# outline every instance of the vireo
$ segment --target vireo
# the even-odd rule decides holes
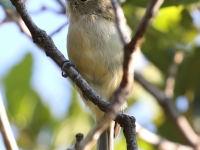
[[[118,87],[121,81],[123,73],[123,45],[120,39],[115,23],[115,17],[113,8],[110,0],[67,0],[67,14],[69,17],[69,25],[67,39],[67,49],[69,58],[75,65],[77,70],[93,89],[102,97],[106,100],[109,101],[111,97],[114,92]],[[117,128],[114,121],[110,126],[100,137],[98,141],[97,148],[99,150],[113,150],[113,138],[118,134],[119,130],[119,124]],[[83,100],[90,109],[95,120],[97,122],[101,119],[104,114],[98,107],[88,100],[85,99],[80,90],[79,91]],[[113,130],[115,125],[115,131]]]

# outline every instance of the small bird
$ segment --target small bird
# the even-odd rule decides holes
[[[108,101],[109,101],[114,92],[119,86],[122,79],[123,71],[123,58],[124,56],[123,45],[120,39],[115,23],[115,14],[110,0],[66,0],[67,4],[66,9],[67,14],[69,18],[69,25],[67,39],[67,46],[68,56],[71,61],[75,64],[77,70],[81,75],[96,92],[103,98]],[[97,144],[97,150],[113,150],[113,140],[118,134],[120,128],[117,124],[113,122],[110,126],[100,137]],[[96,122],[100,120],[104,114],[98,107],[88,100],[84,98],[84,96],[79,88],[78,90],[84,102],[89,108]],[[122,109],[122,111],[125,107],[126,103]]]

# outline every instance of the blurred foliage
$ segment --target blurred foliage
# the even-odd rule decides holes
[[[186,112],[182,112],[187,118],[192,126],[194,126],[196,131],[200,131],[200,126],[194,124],[200,120],[200,48],[196,42],[195,39],[199,32],[193,21],[191,14],[199,0],[172,0],[164,3],[157,16],[152,22],[147,31],[143,40],[142,48],[142,52],[149,62],[145,69],[141,72],[147,80],[162,90],[165,90],[167,80],[169,76],[169,69],[173,63],[175,54],[180,51],[184,54],[183,58],[174,77],[175,82],[174,89],[174,94],[172,97],[175,103],[178,96],[186,96],[189,105]],[[71,104],[63,120],[58,120],[52,116],[50,108],[44,104],[40,96],[32,87],[30,83],[33,72],[33,61],[38,61],[33,59],[32,55],[28,53],[19,64],[15,65],[6,76],[5,78],[1,79],[2,83],[5,88],[7,111],[10,121],[17,130],[17,141],[19,146],[24,149],[28,150],[38,149],[36,150],[55,149],[65,149],[74,143],[76,133],[82,132],[85,136],[94,124],[90,114],[84,110],[84,107],[80,104],[78,95],[74,89],[71,89],[72,96],[70,102]],[[136,82],[133,92],[129,97],[129,107],[140,100],[146,101],[154,111],[154,115],[151,119],[156,127],[156,132],[163,137],[171,141],[185,143],[180,137],[178,132],[170,121],[166,117],[163,111],[156,102],[155,99],[138,84]],[[145,11],[145,7],[147,6],[148,0],[128,0],[123,3],[123,8],[129,26],[133,33]],[[116,141],[115,150],[124,150],[126,146],[124,137],[121,135]],[[139,138],[138,143],[141,150],[155,150],[155,147]],[[5,8],[14,9],[9,0],[0,0],[0,5]]]
[[[193,10],[197,4],[194,3],[200,1],[166,1],[148,29],[143,40],[142,52],[145,56],[151,63],[144,69],[142,73],[146,79],[150,82],[165,91],[166,83],[167,78],[168,80],[170,68],[174,62],[174,57],[177,52],[182,52],[184,55],[179,65],[177,64],[178,68],[177,73],[175,69],[175,76],[173,77],[175,81],[174,90],[174,96],[173,98],[176,102],[176,98],[180,96],[184,96],[187,98],[189,106],[186,112],[182,112],[185,114],[191,125],[195,127],[195,132],[200,131],[198,126],[194,124],[199,121],[200,113],[200,71],[200,49],[197,43],[195,39],[199,33],[198,27],[195,26],[191,15]],[[157,133],[171,141],[178,142],[184,144],[185,141],[179,136],[179,132],[165,115],[162,111],[158,110],[159,115],[155,115],[153,119],[155,124],[157,127]],[[133,33],[141,18],[145,11],[143,7],[146,7],[146,1],[128,1],[122,5],[126,16],[129,27],[132,29]],[[137,93],[139,89],[138,89],[137,85],[134,89],[134,96],[136,100],[142,98],[139,95],[141,90]],[[139,145],[144,145],[140,143],[138,139]],[[150,148],[143,148],[146,149],[152,149]]]
[[[69,111],[68,109],[68,114],[66,114],[66,119],[62,121],[62,122],[58,127],[55,133],[54,143],[55,147],[58,147],[60,145],[65,145],[66,143],[66,141],[70,144],[75,142],[75,139],[73,138],[76,134],[80,132],[86,135],[92,127],[93,124],[94,126],[94,121],[92,120],[90,115],[81,107],[79,102],[77,92],[74,90],[72,90],[72,101],[70,107]],[[69,146],[71,145],[67,145]]]
[[[15,10],[15,8],[12,4],[10,0],[0,0],[0,4],[2,7],[10,9]]]
[[[143,140],[139,138],[137,138],[138,145],[140,145],[140,149],[143,150],[155,150],[155,147]]]
[[[4,81],[6,93],[8,113],[11,119],[11,122],[22,132],[19,132],[18,143],[20,147],[23,147],[27,149],[31,149],[35,146],[37,139],[37,137],[41,129],[41,127],[46,126],[46,128],[51,128],[53,129],[56,124],[55,120],[54,120],[50,114],[50,110],[43,104],[38,94],[34,91],[30,85],[30,81],[32,73],[32,68],[33,60],[31,54],[27,54],[20,64],[17,65],[13,67],[9,74],[5,77]]]

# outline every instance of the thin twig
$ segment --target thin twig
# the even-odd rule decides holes
[[[18,12],[8,9],[4,9],[7,16],[6,17],[1,23],[0,21],[0,25],[7,22],[15,22],[18,26],[22,32],[30,38],[31,38],[31,34],[30,31],[29,31],[21,18],[17,13]],[[68,23],[68,21],[67,21],[54,31],[50,34],[51,37],[55,35],[57,33],[61,31]]]
[[[37,10],[29,12],[30,13],[28,14],[35,15],[39,14],[45,11],[48,11],[53,12],[57,14],[65,14],[65,11],[64,10],[60,10],[58,11],[52,8],[52,7],[43,6],[41,7]]]
[[[116,26],[118,30],[121,40],[124,45],[126,45],[130,40],[129,36],[125,33],[127,33],[126,28],[126,20],[122,9],[119,4],[117,0],[111,0],[112,4],[115,14],[115,18]]]
[[[2,134],[5,146],[7,150],[18,150],[18,146],[17,145],[13,134],[8,120],[5,109],[1,95],[0,96],[0,131]]]
[[[50,34],[48,35],[52,37],[53,36],[57,33],[61,31],[67,24],[68,26],[68,21],[66,22],[54,31]]]
[[[62,8],[62,12],[65,13],[66,9],[66,5],[60,0],[54,0],[58,2],[58,3]]]
[[[137,50],[136,46],[137,47],[139,47],[141,44],[141,40],[146,29],[151,19],[157,14],[158,10],[164,1],[165,0],[152,0],[149,6],[148,7],[144,17],[143,18],[139,25],[134,34],[134,36],[131,41],[127,46],[126,44],[127,50],[129,50],[131,52],[135,50]]]
[[[169,68],[168,72],[168,76],[166,80],[166,82],[165,93],[167,97],[172,98],[174,95],[173,90],[174,92],[175,78],[175,77],[177,73],[178,69],[178,67],[181,63],[183,59],[184,55],[185,54],[181,51],[177,51],[174,56],[173,62],[172,63]]]
[[[30,39],[31,37],[31,35],[29,31],[25,25],[23,21],[17,12],[9,9],[4,8],[5,14],[6,12],[6,16],[5,20],[8,22],[15,22],[21,31],[22,32],[26,34],[24,35],[27,35]]]

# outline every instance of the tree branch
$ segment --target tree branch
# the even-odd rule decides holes
[[[51,37],[55,35],[55,34],[59,32],[67,25],[68,25],[68,21],[66,22],[60,26],[57,30],[53,31],[50,35]]]
[[[161,137],[149,131],[143,127],[138,124],[136,124],[137,126],[137,133],[138,137],[139,137],[149,143],[153,145],[159,149],[160,150],[166,150],[166,147],[169,150],[193,150],[193,148],[189,146],[178,144],[180,143],[177,143],[169,141],[168,140]]]
[[[145,89],[154,96],[162,108],[164,109],[165,113],[172,122],[180,132],[184,138],[190,146],[195,147],[197,147],[199,144],[200,143],[198,135],[196,134],[185,117],[180,115],[174,104],[172,103],[172,99],[169,99],[164,92],[161,91],[153,85],[151,84],[147,81],[139,74],[135,72],[135,80],[142,85],[144,89]]]
[[[124,29],[126,29],[126,20],[122,9],[117,0],[111,0],[113,8],[114,8],[115,16],[116,27],[117,27],[121,40],[124,45],[126,45],[130,40],[129,36],[126,33],[128,32]]]
[[[172,98],[174,95],[173,90],[174,92],[175,79],[176,73],[177,75],[178,68],[182,61],[184,57],[184,53],[180,51],[177,51],[174,56],[173,62],[172,63],[169,68],[168,73],[168,75],[166,81],[165,93],[167,97]]]
[[[7,150],[18,150],[18,146],[17,145],[13,134],[8,120],[5,109],[2,98],[1,99],[1,94],[0,96],[0,130],[2,134],[5,146]]]
[[[54,0],[58,2],[58,3],[62,8],[62,13],[66,13],[65,7],[66,8],[65,4],[60,0]]]

